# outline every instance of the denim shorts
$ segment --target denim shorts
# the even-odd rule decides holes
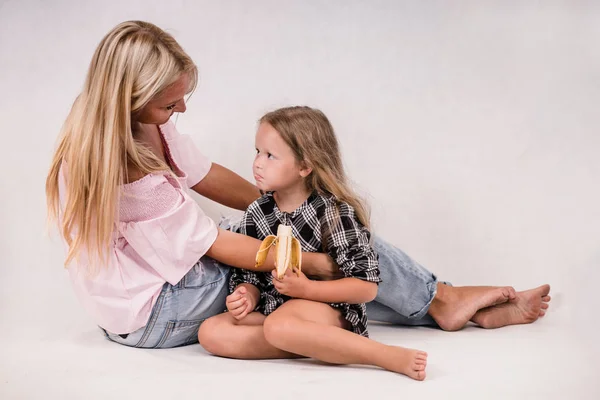
[[[146,326],[128,334],[122,335],[110,333],[104,330],[106,337],[115,342],[128,346],[142,348],[170,348],[197,343],[197,336],[200,324],[206,319],[226,310],[225,301],[228,291],[228,284],[230,272],[230,268],[204,255],[193,268],[175,285],[165,283],[154,306]]]

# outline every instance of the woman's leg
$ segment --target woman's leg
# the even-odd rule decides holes
[[[202,257],[194,267],[175,285],[165,283],[153,307],[146,326],[134,332],[119,335],[107,332],[108,339],[127,346],[146,348],[165,348],[176,347],[196,343],[200,324],[207,318],[220,314],[225,308],[225,300],[228,293],[229,268],[208,257]]]
[[[549,296],[550,286],[546,284],[536,288],[516,293],[516,298],[506,303],[495,306],[482,309],[477,312],[471,320],[483,328],[492,329],[510,325],[522,324],[526,324],[534,322],[539,318],[544,316],[548,308],[551,297]]]
[[[276,359],[297,358],[297,355],[286,352],[274,347],[265,340],[263,329],[263,323],[266,317],[262,314],[254,311],[241,320],[237,320],[227,312],[208,319],[202,323],[198,332],[198,340],[204,349],[210,353],[223,357],[239,359]]]
[[[545,309],[549,300],[546,285],[529,291],[516,293],[512,287],[493,287],[489,286],[467,287],[454,287],[446,283],[438,282],[436,276],[417,263],[399,249],[375,236],[373,240],[375,250],[379,256],[379,260],[382,282],[379,286],[378,295],[372,304],[367,304],[367,311],[370,318],[385,322],[413,325],[436,325],[445,330],[451,331],[460,329],[471,320],[485,327],[496,327],[510,324],[531,322],[531,314],[540,315],[541,303],[545,303]],[[477,315],[479,310],[486,310],[484,319],[482,314]],[[492,307],[503,303],[507,304],[499,309]]]
[[[266,318],[264,325],[264,334],[267,341],[273,346],[291,353],[298,354],[334,364],[358,364],[378,366],[388,370],[406,375],[417,380],[424,380],[427,354],[421,351],[394,346],[389,346],[356,334],[345,329],[347,322],[342,317],[339,311],[326,304],[307,300],[295,299],[287,302]]]
[[[379,266],[382,281],[379,285],[377,296],[373,302],[367,303],[367,313],[370,319],[386,322],[405,325],[422,325],[437,326],[436,322],[426,313],[437,292],[438,282],[437,277],[413,260],[401,250],[384,241],[380,237],[373,235],[373,246],[379,257]]]

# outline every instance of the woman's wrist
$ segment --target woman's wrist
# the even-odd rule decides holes
[[[339,267],[335,264],[330,256],[324,253],[317,253],[303,252],[302,257],[302,269],[306,276],[321,278],[323,280],[329,280],[341,278],[342,276],[339,270]]]

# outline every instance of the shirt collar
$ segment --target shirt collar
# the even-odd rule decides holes
[[[275,192],[271,191],[264,194],[269,197],[269,201],[273,203],[273,209],[276,215],[280,221],[283,217],[284,221],[287,217],[294,218],[304,212],[318,196],[315,190],[310,194],[308,198],[297,208],[291,212],[284,212],[279,209],[276,203],[273,194]]]

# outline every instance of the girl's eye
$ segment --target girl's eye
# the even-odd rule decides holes
[[[166,109],[170,111],[171,110],[175,108],[176,104],[173,104],[166,107]]]
[[[271,153],[267,153],[268,159],[274,159],[274,157]]]

